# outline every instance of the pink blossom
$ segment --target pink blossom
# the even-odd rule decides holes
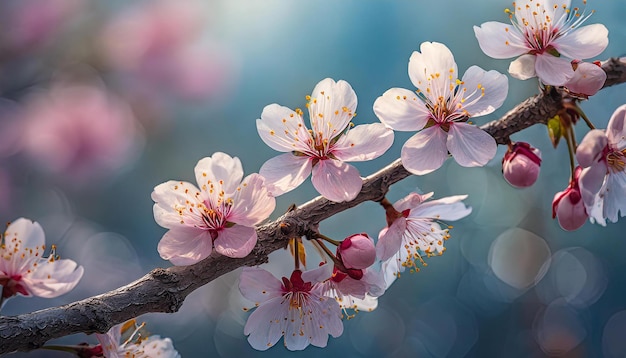
[[[310,122],[312,129],[308,130],[304,123],[301,109],[294,110],[275,104],[266,106],[257,122],[257,130],[262,140],[273,149],[285,153],[269,160],[261,167],[260,172],[267,180],[273,195],[277,196],[297,188],[312,172],[312,182],[317,191],[327,199],[338,202],[353,200],[361,190],[362,180],[357,169],[344,162],[372,160],[383,154],[393,144],[393,131],[380,123],[359,125],[353,128],[351,123],[357,104],[357,97],[351,86],[343,80],[336,82],[328,77],[317,84],[311,96],[307,96]]]
[[[404,271],[406,267],[415,267],[415,259],[421,259],[420,252],[429,256],[437,253],[441,255],[444,251],[444,241],[450,237],[448,228],[442,229],[440,220],[452,221],[461,219],[471,213],[471,208],[465,206],[462,200],[466,199],[467,195],[450,196],[435,200],[427,200],[433,196],[433,192],[422,195],[413,193],[386,208],[388,226],[380,231],[378,241],[376,246],[378,258],[384,261],[383,266],[387,282],[387,286],[391,283],[389,278]]]
[[[552,205],[552,217],[558,219],[559,224],[564,230],[571,231],[578,229],[584,224],[588,217],[585,205],[582,199],[580,184],[582,168],[577,166],[574,173],[574,179],[571,180],[566,190],[557,193],[554,197]]]
[[[151,335],[146,337],[140,336],[139,331],[144,325],[136,326],[134,319],[128,322],[114,326],[105,334],[96,334],[96,337],[100,344],[102,355],[107,358],[138,357],[180,358],[180,354],[176,351],[170,338],[161,338],[157,335]],[[98,348],[89,350],[97,354]],[[132,327],[134,331],[129,332]],[[94,355],[91,357],[96,357],[99,355]],[[126,336],[123,341],[123,336]]]
[[[157,223],[168,230],[158,244],[158,250],[162,258],[170,261],[176,265],[187,265],[195,263],[209,256],[214,248],[219,253],[226,256],[238,258],[247,256],[256,245],[257,235],[254,226],[267,218],[275,208],[275,199],[269,195],[264,183],[264,178],[255,172],[243,179],[243,169],[239,159],[217,151],[213,156],[201,159],[194,169],[198,187],[190,183],[182,181],[168,181],[155,187],[151,197],[154,201],[154,216]]]
[[[259,350],[266,350],[276,344],[280,338],[284,335],[284,343],[288,350],[302,350],[310,344],[319,347],[327,346],[328,335],[339,337],[343,332],[340,307],[335,300],[324,296],[321,291],[319,274],[323,272],[318,269],[315,274],[310,275],[311,281],[303,280],[303,273],[299,270],[294,270],[290,278],[283,277],[281,282],[270,273],[260,268],[251,268],[245,267],[240,277],[239,289],[245,298],[255,303],[256,308],[249,317],[244,328],[244,334],[249,335],[248,340],[253,348]]]
[[[364,234],[355,234],[345,238],[337,248],[337,255],[346,268],[359,269],[363,269],[373,265],[376,259],[376,250],[372,239],[367,234],[363,233]]]
[[[574,70],[574,74],[572,78],[567,81],[564,85],[570,93],[580,97],[587,98],[598,92],[604,85],[606,81],[607,75],[600,65],[595,63],[589,63],[576,60],[571,62]]]
[[[612,222],[617,222],[619,216],[626,216],[626,129],[624,124],[626,119],[626,105],[622,105],[613,113],[605,133],[600,130],[591,130],[583,139],[577,149],[576,157],[580,165],[584,168],[580,176],[580,189],[586,210],[592,222],[597,222],[604,226],[607,219]]]
[[[537,148],[531,147],[528,143],[522,142],[515,142],[507,151],[502,161],[502,172],[505,179],[509,184],[517,188],[524,188],[533,185],[536,181],[540,172],[541,158],[541,153]]]
[[[95,85],[62,84],[57,83],[50,90],[35,94],[24,103],[23,118],[21,130],[21,148],[38,166],[63,177],[75,183],[84,183],[110,176],[132,160],[142,143],[142,138],[132,113],[128,105],[114,95]]]
[[[59,259],[56,254],[54,244],[48,258],[43,257],[45,246],[45,236],[43,230],[39,224],[23,218],[19,218],[9,225],[4,233],[0,247],[0,285],[2,285],[2,298],[8,298],[18,294],[26,296],[36,296],[48,298],[56,297],[68,292],[74,288],[83,274],[83,267],[76,264],[72,259]]]
[[[520,56],[509,66],[509,72],[513,77],[523,80],[537,76],[546,85],[562,86],[575,75],[570,63],[571,59],[587,59],[598,55],[608,46],[608,31],[604,25],[600,24],[581,26],[591,14],[580,13],[578,8],[570,9],[570,0],[557,1],[551,0],[520,0],[513,3],[513,10],[506,9],[512,23],[489,22],[483,23],[480,27],[474,26],[474,31],[483,52],[493,58],[502,59]]]
[[[374,112],[382,122],[397,131],[410,131],[421,130],[404,144],[401,153],[401,159],[405,168],[413,174],[420,175],[429,173],[439,168],[448,157],[448,151],[452,155],[456,162],[465,167],[483,166],[495,156],[497,146],[495,140],[488,134],[474,125],[467,123],[469,119],[491,113],[501,106],[508,92],[508,82],[507,77],[495,71],[486,71],[476,66],[470,67],[463,76],[462,80],[458,79],[458,70],[452,54],[446,46],[440,43],[423,42],[420,47],[421,52],[414,51],[409,62],[409,75],[412,82],[417,88],[417,94],[404,88],[391,88],[374,102]]]

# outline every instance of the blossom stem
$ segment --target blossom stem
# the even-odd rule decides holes
[[[317,238],[316,238],[311,242],[318,245],[329,257],[333,262],[334,264],[335,265],[343,268],[343,263],[338,260],[337,258],[324,243],[321,239]]]
[[[322,239],[336,246],[339,246],[341,243],[342,242],[332,239],[329,237],[320,233],[316,233],[317,238]]]
[[[575,104],[571,104],[573,105],[567,106],[567,107],[575,111],[585,122],[590,129],[596,129],[596,127],[594,125],[586,115],[582,109],[577,105]]]
[[[569,125],[565,131],[564,136],[565,137],[568,148],[569,159],[570,163],[571,175],[571,179],[573,182],[574,178],[575,168],[574,154],[576,150],[576,145],[573,138],[573,126]]]
[[[294,241],[294,266],[296,270],[299,270],[300,269],[299,250],[299,240],[296,238],[291,239]]]
[[[393,207],[392,203],[385,197],[382,197],[384,198],[380,201],[379,202],[382,207],[386,210],[391,207]]]

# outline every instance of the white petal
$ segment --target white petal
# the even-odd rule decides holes
[[[318,192],[327,199],[336,202],[350,201],[356,197],[360,191],[362,186],[362,180],[357,169],[351,165],[337,160],[327,159],[329,160],[321,160],[313,167],[312,174],[312,181],[313,185]]]
[[[448,151],[446,146],[447,134],[437,126],[433,126],[419,132],[407,140],[401,150],[401,158],[403,166],[410,172],[416,175],[423,175],[431,172],[439,168],[448,157]]]
[[[249,335],[248,340],[252,348],[263,351],[273,346],[280,338],[283,334],[287,319],[287,315],[289,303],[288,301],[283,301],[283,297],[279,296],[265,302],[253,311],[248,318],[244,330],[244,335]]]
[[[312,160],[306,156],[297,156],[290,153],[286,153],[270,159],[263,164],[259,172],[265,179],[265,183],[272,196],[277,196],[290,191],[297,187],[308,177],[311,172]]]
[[[496,155],[497,145],[494,138],[484,131],[476,126],[464,123],[452,123],[448,133],[447,147],[457,163],[465,167],[483,166]]]
[[[73,260],[66,259],[56,260],[52,262],[46,259],[39,261],[39,262],[36,270],[30,274],[26,274],[22,279],[28,291],[35,296],[50,298],[56,297],[68,292],[76,286],[83,274],[84,270],[82,266],[78,266]]]
[[[490,114],[502,105],[508,94],[508,77],[494,70],[486,71],[477,66],[471,66],[465,73],[462,80],[465,83],[460,87],[466,88],[470,91],[475,91],[480,87],[484,88],[484,93],[478,101],[468,104],[462,108],[468,111],[471,117],[475,117]]]
[[[282,152],[291,152],[294,148],[295,138],[308,135],[304,122],[301,116],[294,111],[286,107],[276,104],[272,104],[265,107],[261,115],[261,118],[256,120],[257,130],[259,135],[264,142],[273,149]]]
[[[168,181],[155,187],[151,195],[152,200],[155,201],[153,210],[155,221],[161,226],[165,228],[171,228],[181,226],[187,226],[202,225],[202,220],[198,211],[194,212],[191,204],[195,205],[203,202],[205,195],[197,188],[192,184],[186,182],[174,181]],[[182,209],[182,214],[178,211]],[[191,207],[192,211],[188,211]]]
[[[626,148],[626,128],[625,124],[626,118],[626,105],[622,105],[616,109],[608,123],[606,133],[610,143],[618,149],[621,150]]]
[[[626,175],[623,171],[618,173],[610,173],[607,178],[607,189],[604,196],[603,211],[603,216],[614,223],[618,221],[618,216],[626,216]],[[617,214],[621,211],[621,215]]]
[[[459,195],[455,196],[452,196],[425,202],[421,204],[415,209],[410,211],[408,218],[414,219],[415,218],[429,218],[447,221],[454,221],[465,217],[470,214],[472,210],[471,207],[466,207],[462,200],[466,199],[468,195]]]
[[[346,135],[341,137],[333,147],[331,153],[340,160],[348,162],[355,161],[366,161],[374,159],[385,153],[393,144],[394,136],[393,130],[380,123],[367,124],[359,125],[350,130]]]
[[[406,229],[406,218],[399,218],[394,221],[390,227],[381,230],[376,245],[376,251],[378,259],[383,260],[387,260],[396,254],[401,249],[402,237]]]
[[[393,204],[394,209],[402,213],[404,210],[416,208],[420,203],[424,202],[428,199],[433,196],[434,192],[430,192],[425,194],[411,193],[405,197],[399,200]]]
[[[508,69],[508,70],[512,77],[522,80],[526,80],[538,76],[535,69],[536,57],[535,55],[526,54],[519,57],[516,60],[512,61]]]
[[[451,51],[443,44],[435,42],[423,42],[420,47],[421,53],[416,51],[410,57],[408,70],[410,78],[415,87],[419,88],[423,93],[427,93],[426,89],[428,85],[431,75],[439,74],[436,79],[438,88],[440,84],[445,89],[449,88],[450,76],[454,79],[458,78],[458,69]]]
[[[601,190],[603,186],[608,169],[604,162],[597,162],[586,168],[584,168],[580,174],[579,183],[582,198],[588,210],[588,214],[592,212],[595,205],[596,197]]]
[[[558,57],[548,54],[541,54],[536,56],[535,70],[537,76],[544,84],[556,86],[561,86],[565,84],[574,76],[574,72],[571,63],[568,59],[562,57]]]
[[[265,185],[265,179],[261,175],[254,173],[245,178],[233,198],[234,204],[228,216],[227,221],[246,226],[253,226],[268,218],[275,208],[276,202],[275,198],[270,195]]]
[[[328,279],[332,274],[333,268],[333,264],[323,264],[318,267],[314,269],[308,270],[303,272],[301,277],[304,282],[319,283],[324,281]]]
[[[38,248],[43,249],[45,242],[45,234],[40,224],[29,219],[19,218],[9,224],[4,233],[4,242],[6,249],[10,252],[16,249],[22,249],[26,248],[33,249]],[[14,237],[17,240],[13,240]]]
[[[282,282],[275,277],[269,272],[261,268],[255,267],[244,267],[239,279],[239,290],[246,299],[259,304],[273,298],[282,296]]]
[[[251,227],[239,225],[235,225],[233,226],[222,230],[218,233],[218,237],[213,242],[216,251],[222,255],[234,258],[242,258],[248,255],[252,250],[256,244],[257,240],[257,234],[255,229]]]
[[[586,59],[594,57],[598,55],[604,51],[608,45],[608,29],[602,24],[593,24],[578,28],[561,37],[554,40],[553,44],[558,51],[563,55],[572,59]]]
[[[340,80],[336,82],[333,79],[327,78],[318,83],[313,90],[309,104],[309,112],[312,129],[314,133],[322,133],[322,138],[330,140],[343,131],[354,116],[357,104],[357,98],[353,89],[346,81]]]
[[[426,125],[431,113],[422,100],[418,98],[415,92],[399,88],[391,88],[385,92],[382,96],[378,97],[374,103],[373,110],[382,123],[397,131],[416,131],[421,129]]]
[[[162,258],[166,260],[170,260],[174,265],[180,266],[193,264],[209,256],[212,250],[212,240],[209,232],[201,229],[185,227],[178,227],[170,230],[166,232],[158,244],[157,250]]]
[[[480,47],[486,55],[496,59],[504,59],[522,55],[530,50],[526,43],[517,29],[510,24],[506,24],[493,21],[484,23],[479,27],[474,25],[474,32]]]
[[[227,194],[233,193],[241,182],[244,174],[241,162],[238,157],[232,157],[225,153],[217,152],[210,157],[205,157],[198,162],[194,169],[197,182],[201,189],[203,185],[212,183],[216,185],[222,182],[221,189]]]

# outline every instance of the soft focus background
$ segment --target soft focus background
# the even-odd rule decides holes
[[[4,305],[2,314],[12,315],[67,303],[119,287],[155,268],[171,265],[159,257],[155,247],[165,231],[153,222],[151,194],[153,186],[170,179],[193,180],[193,168],[198,160],[219,150],[241,158],[246,173],[257,172],[264,161],[277,154],[260,140],[254,124],[266,104],[277,103],[293,108],[304,106],[306,96],[323,77],[348,80],[359,97],[357,124],[377,121],[371,105],[389,87],[413,88],[407,74],[408,57],[424,41],[440,41],[452,49],[461,72],[474,64],[505,73],[510,60],[492,60],[480,51],[471,27],[490,20],[507,21],[504,9],[512,5],[506,0],[446,1],[390,1],[358,0],[301,2],[282,0],[141,1],[5,0],[0,5],[0,221],[10,221],[22,216],[41,222],[49,243],[57,243],[61,255],[85,266],[85,275],[74,291],[55,299],[13,298]],[[323,350],[313,347],[291,354],[281,343],[264,353],[251,350],[242,331],[247,317],[237,287],[237,270],[192,293],[177,314],[152,314],[141,317],[151,332],[172,338],[182,357],[219,356],[318,356],[375,357],[546,356],[623,357],[626,353],[626,275],[626,220],[604,227],[588,223],[577,232],[564,232],[550,216],[553,194],[568,186],[569,166],[564,142],[554,151],[542,125],[515,135],[512,139],[528,141],[542,150],[544,162],[538,184],[526,190],[514,190],[500,176],[500,162],[504,147],[487,167],[466,169],[451,161],[429,176],[409,178],[393,186],[388,198],[394,201],[413,191],[434,192],[436,197],[466,193],[474,213],[454,225],[444,256],[431,258],[419,273],[403,275],[379,301],[379,309],[344,322],[344,334]],[[375,238],[385,223],[384,212],[376,203],[366,203],[322,223],[322,233],[337,239],[362,231]],[[588,10],[598,10],[587,23],[604,23],[609,29],[609,46],[599,59],[626,54],[626,10],[621,1],[589,1]],[[581,105],[597,127],[604,128],[612,112],[626,101],[626,84],[605,90]],[[492,115],[477,119],[478,125],[498,118],[516,104],[537,92],[537,82],[510,79],[510,92],[504,106]],[[411,133],[396,133],[395,145],[381,159],[357,164],[363,177],[398,158],[401,146]],[[293,203],[301,204],[317,195],[308,180],[302,187],[279,198],[275,219]],[[277,275],[288,275],[293,267],[286,251],[272,254],[269,269]],[[77,335],[54,341],[59,344],[96,343],[93,336]],[[12,357],[66,357],[61,353],[39,351]],[[576,129],[580,140],[585,133],[584,123]]]

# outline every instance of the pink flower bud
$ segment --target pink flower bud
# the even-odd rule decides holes
[[[572,67],[574,70],[574,76],[563,85],[570,91],[568,92],[585,97],[592,96],[603,87],[607,76],[605,72],[598,64],[592,63],[582,62],[578,60],[574,60],[572,63]]]
[[[540,172],[541,158],[541,153],[537,148],[531,147],[528,143],[522,142],[518,142],[509,148],[502,161],[502,172],[505,179],[509,184],[517,188],[524,188],[533,185],[536,181]]]
[[[337,248],[337,255],[341,260],[347,269],[364,269],[374,264],[376,257],[376,250],[373,242],[371,238],[369,238],[367,234],[363,233],[364,234],[355,234],[344,239]]]
[[[576,168],[574,178],[569,184],[565,191],[560,192],[555,195],[552,206],[553,210],[553,218],[557,218],[560,226],[565,230],[570,231],[576,230],[584,224],[588,217],[582,197],[579,185],[579,180],[582,169],[580,166]]]

